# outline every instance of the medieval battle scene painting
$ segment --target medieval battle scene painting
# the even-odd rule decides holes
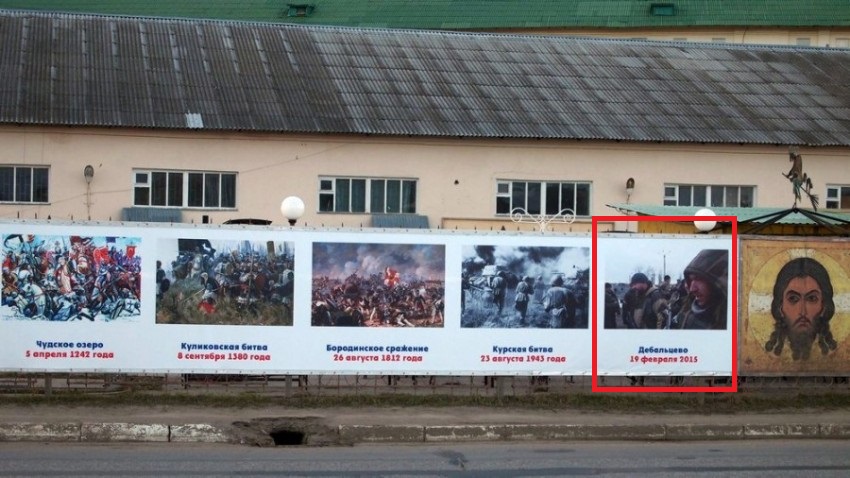
[[[441,244],[380,244],[358,243],[313,243],[313,262],[311,324],[315,326],[378,327],[444,327],[445,263],[445,246]]]
[[[590,249],[586,247],[525,247],[513,246],[469,245],[462,248],[461,328],[557,328],[584,329],[588,328],[589,308]]]
[[[812,240],[776,239],[741,239],[742,264],[739,345],[739,370],[741,374],[784,374],[829,373],[846,375],[850,369],[850,264],[846,241]]]
[[[70,322],[104,322],[138,320],[141,313],[141,258],[137,253],[140,237],[96,237],[20,234],[3,235],[2,252],[2,303],[0,317],[7,320]]]
[[[604,256],[604,271],[597,277],[599,294],[604,294],[604,308],[600,318],[605,329],[661,330],[728,330],[729,323],[730,250],[710,243],[696,244],[692,240],[651,238],[618,238],[601,241],[600,256]]]
[[[160,239],[157,245],[156,278],[156,324],[288,326],[293,325],[293,303],[295,268],[294,243],[279,241],[182,239]]]

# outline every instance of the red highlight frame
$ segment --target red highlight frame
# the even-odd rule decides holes
[[[737,281],[738,277],[738,224],[736,216],[713,216],[707,217],[685,216],[592,216],[592,272],[593,280],[591,285],[592,311],[592,392],[609,393],[623,392],[628,393],[665,392],[730,392],[734,393],[738,391],[737,383],[738,379],[737,348],[738,338],[737,329],[738,307]],[[597,264],[598,226],[599,222],[680,222],[691,223],[696,220],[726,222],[731,223],[731,271],[730,276],[732,281],[730,306],[732,311],[731,325],[732,335],[732,364],[730,385],[717,387],[709,386],[676,387],[670,386],[650,386],[646,387],[638,386],[600,386],[597,365],[597,343],[598,304],[597,295],[598,274]]]

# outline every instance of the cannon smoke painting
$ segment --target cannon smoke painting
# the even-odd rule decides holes
[[[313,243],[313,275],[311,324],[318,327],[335,326],[360,327],[444,327],[445,251],[445,245],[414,244],[323,243]]]

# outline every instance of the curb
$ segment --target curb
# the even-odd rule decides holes
[[[523,441],[600,441],[605,440],[644,441],[692,441],[795,438],[850,439],[850,425],[836,424],[805,425],[801,424],[781,425],[728,425],[693,424],[689,425],[475,425],[449,426],[417,426],[391,427],[376,425],[339,426],[340,441],[351,443],[413,443]]]
[[[538,425],[519,424],[515,425],[408,426],[360,425],[340,425],[335,427],[340,443],[350,444],[385,443],[441,443],[519,441],[597,441],[612,440],[635,441],[693,441],[798,438],[829,439],[850,439],[850,424],[729,425],[719,424],[634,425]],[[241,443],[234,431],[209,424],[185,424],[181,425],[118,423],[71,423],[48,424],[24,423],[0,423],[0,442],[22,442],[26,441],[99,443],[107,442]]]

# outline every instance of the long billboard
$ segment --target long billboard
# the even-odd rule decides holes
[[[608,238],[600,242],[599,271],[592,270],[590,237],[585,234],[520,234],[437,231],[359,230],[258,227],[11,221],[0,224],[3,286],[0,296],[0,371],[168,373],[538,375],[591,375],[593,357],[593,301],[604,311],[606,297],[603,283],[608,283],[621,310],[612,322],[598,318],[599,375],[730,375],[730,307],[712,305],[711,314],[696,314],[710,302],[692,302],[698,291],[697,274],[705,275],[717,298],[729,297],[730,239],[687,236]],[[669,308],[660,315],[641,305],[663,286]],[[597,297],[591,297],[592,281],[598,281]]]

